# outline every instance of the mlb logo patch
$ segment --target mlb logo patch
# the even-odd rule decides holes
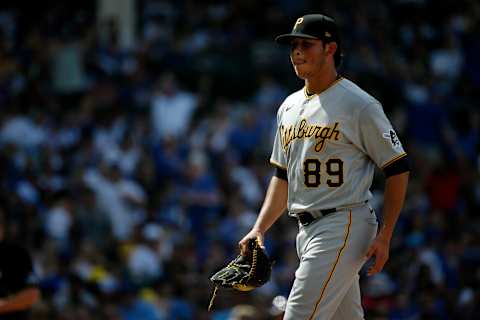
[[[389,140],[392,145],[395,149],[400,148],[401,146],[400,140],[399,140],[397,135],[393,129],[390,129],[388,133],[383,133],[383,137]]]

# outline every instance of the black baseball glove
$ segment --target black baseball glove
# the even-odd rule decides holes
[[[210,311],[214,301],[218,287],[231,288],[240,291],[250,291],[265,284],[270,278],[272,267],[272,263],[265,251],[259,244],[258,240],[254,239],[250,239],[248,243],[248,249],[246,255],[239,255],[227,265],[211,276],[210,280],[215,284],[215,287],[209,307]]]

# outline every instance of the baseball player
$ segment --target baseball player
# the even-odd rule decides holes
[[[299,229],[296,240],[296,249],[300,261],[286,307],[284,318],[289,320],[312,319],[363,319],[359,285],[359,270],[371,256],[374,260],[366,274],[371,275],[381,271],[389,256],[389,246],[397,219],[403,204],[407,186],[409,170],[406,154],[379,102],[351,81],[340,76],[337,72],[342,56],[340,39],[335,20],[325,15],[313,14],[297,18],[291,33],[278,36],[276,42],[291,45],[290,59],[297,76],[305,81],[305,87],[290,95],[279,108],[277,115],[278,128],[270,161],[277,169],[272,178],[262,207],[256,222],[251,231],[239,242],[240,249],[245,253],[247,238],[258,238],[262,244],[264,234],[287,208],[290,215],[298,220]],[[373,177],[375,165],[382,169],[386,177],[382,225],[378,228],[376,216],[368,201],[372,196],[369,190]]]
[[[30,312],[32,307],[40,298],[40,291],[38,287],[38,282],[33,272],[32,259],[30,253],[22,246],[10,241],[6,235],[7,228],[5,214],[0,207],[0,320],[8,320],[12,319],[17,320],[30,319]]]

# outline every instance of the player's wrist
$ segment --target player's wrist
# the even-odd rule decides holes
[[[266,231],[266,228],[264,228],[260,225],[257,225],[252,228],[252,232],[257,234],[263,236]]]
[[[387,242],[390,243],[390,241],[393,235],[393,228],[390,227],[385,225],[382,225],[378,234],[378,237]]]

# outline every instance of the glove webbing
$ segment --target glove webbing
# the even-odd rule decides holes
[[[215,285],[214,292],[213,290],[212,296],[209,303],[208,310],[210,312],[213,305],[215,299],[217,295],[218,287],[218,285]],[[232,266],[233,265],[235,260],[232,260],[227,266],[227,268]]]
[[[253,250],[252,263],[252,265],[248,274],[247,283],[249,282],[254,273],[256,269],[257,261],[258,248],[256,245]],[[215,287],[213,291],[212,296],[209,303],[208,310],[209,311],[211,311],[215,299],[217,295],[218,287],[218,285],[215,285]],[[235,266],[235,260],[234,260],[228,264],[227,267],[230,267]]]
[[[258,245],[258,241],[257,244],[254,248],[253,250],[252,263],[251,268],[248,275],[247,283],[248,283],[256,270],[257,263]]]
[[[217,294],[218,289],[218,285],[216,285],[212,294],[208,308],[209,313],[210,312],[212,307]]]

